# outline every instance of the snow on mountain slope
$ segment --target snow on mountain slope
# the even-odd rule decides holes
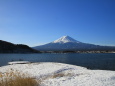
[[[64,36],[52,42],[53,43],[64,43],[71,42],[75,42],[79,43],[80,42],[68,36]]]

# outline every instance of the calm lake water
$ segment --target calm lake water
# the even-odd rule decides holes
[[[42,53],[44,54],[0,54],[0,66],[8,65],[7,64],[8,62],[13,61],[17,61],[21,60],[25,61],[40,62],[57,62],[71,64],[81,66],[86,67],[90,69],[95,69],[110,70],[115,70],[115,54],[113,53],[93,54],[79,54],[75,53],[61,54],[54,54],[44,53],[46,54]]]

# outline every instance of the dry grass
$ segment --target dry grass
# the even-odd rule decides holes
[[[74,75],[71,73],[62,73],[64,72],[60,73],[55,73],[51,75],[41,77],[41,80],[36,80],[30,77],[29,76],[28,74],[24,74],[17,71],[14,72],[12,69],[10,72],[2,73],[0,73],[0,86],[40,86],[40,85],[43,81],[44,80],[57,78],[66,77],[70,77]]]
[[[74,75],[71,73],[54,73],[54,74],[43,77],[42,76],[42,80],[52,79],[57,78],[66,77],[70,77]]]
[[[63,77],[72,76],[72,74],[70,73],[57,73],[53,75],[52,74],[52,78]]]
[[[9,71],[11,72],[1,73],[0,74],[0,86],[39,86],[41,82],[42,81],[37,81],[34,79],[33,79],[26,74],[22,74],[22,73],[15,71],[17,72]]]

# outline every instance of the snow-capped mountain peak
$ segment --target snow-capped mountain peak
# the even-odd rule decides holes
[[[80,42],[68,36],[64,36],[52,42],[39,46],[34,47],[34,49],[42,51],[102,51],[100,50],[104,51],[107,50],[107,51],[111,50],[109,51],[114,51],[115,49],[115,47],[103,46],[96,45],[82,42]]]
[[[71,42],[75,42],[79,43],[80,42],[74,39],[69,36],[64,36],[52,42],[55,43],[64,43]]]

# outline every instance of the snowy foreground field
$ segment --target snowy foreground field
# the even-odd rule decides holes
[[[70,65],[66,64],[58,63],[51,63],[45,62],[43,63],[34,63],[20,64],[16,64],[4,66],[0,67],[0,71],[1,73],[5,73],[5,72],[13,70],[14,71],[18,71],[31,75],[29,76],[37,80],[41,79],[42,81],[40,86],[115,86],[115,71],[96,70],[90,70],[83,67]]]

